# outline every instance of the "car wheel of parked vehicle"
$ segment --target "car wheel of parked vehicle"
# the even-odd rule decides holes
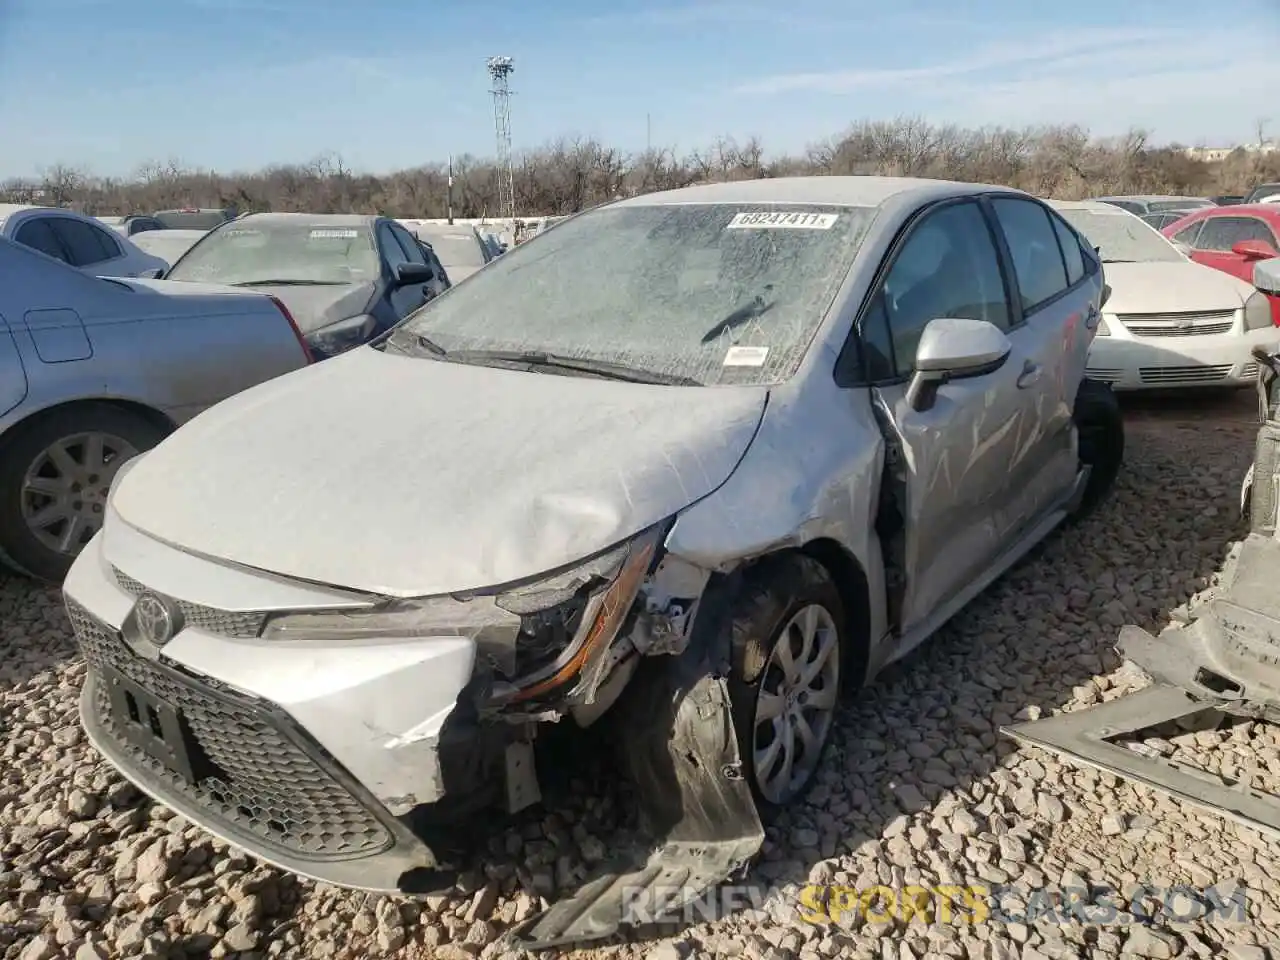
[[[1123,415],[1115,394],[1109,385],[1092,379],[1085,379],[1080,384],[1073,412],[1073,418],[1078,434],[1078,453],[1080,462],[1092,468],[1081,503],[1075,515],[1076,520],[1085,517],[1104,500],[1113,488],[1123,461],[1125,441]]]
[[[101,527],[110,485],[120,466],[131,457],[156,445],[166,435],[159,426],[129,411],[105,403],[67,407],[36,418],[0,441],[0,557],[20,572],[49,581],[62,581],[77,553]]]
[[[839,700],[845,619],[840,596],[825,567],[809,557],[792,555],[764,561],[746,574],[746,582],[735,604],[732,626],[733,667],[728,684],[744,769],[763,816],[767,816],[803,795],[813,780],[832,729]]]

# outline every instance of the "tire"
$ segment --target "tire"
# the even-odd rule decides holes
[[[156,446],[168,431],[134,412],[104,403],[90,403],[58,409],[20,425],[0,440],[0,560],[20,573],[56,584],[64,579],[76,555],[101,524],[109,485],[120,465],[130,457]],[[70,473],[59,468],[49,452],[61,444],[76,463],[77,471]],[[83,467],[83,459],[95,448],[93,437],[102,443],[101,463],[96,471]],[[31,520],[40,509],[55,516],[54,521],[33,525]],[[42,482],[48,493],[28,489],[29,475],[33,484]],[[65,538],[66,549],[56,549],[50,541]]]
[[[742,587],[730,606],[732,656],[728,687],[743,769],[763,820],[771,819],[779,810],[801,798],[811,786],[834,727],[848,656],[846,617],[840,595],[825,567],[813,559],[796,553],[764,560],[745,573]],[[770,767],[758,763],[757,748],[763,758],[777,728],[773,722],[757,720],[762,707],[772,704],[786,707],[786,700],[771,700],[782,676],[779,661],[784,650],[798,648],[794,619],[812,610],[829,653],[815,677],[815,686],[808,694],[812,704],[806,709],[797,697],[789,711],[805,717],[815,745],[801,752],[792,739],[793,779],[778,775],[780,756]],[[790,719],[777,721],[795,734],[801,729]]]
[[[1083,519],[1105,500],[1113,489],[1124,458],[1125,439],[1123,415],[1116,397],[1109,384],[1086,378],[1080,384],[1072,416],[1078,433],[1078,452],[1080,463],[1092,468],[1079,506],[1073,519]]]

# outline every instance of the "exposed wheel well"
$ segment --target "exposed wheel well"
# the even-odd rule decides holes
[[[68,401],[38,410],[13,425],[0,436],[0,447],[3,447],[7,436],[15,435],[17,431],[26,429],[61,411],[78,407],[105,406],[111,407],[131,413],[147,421],[163,432],[168,433],[176,429],[176,424],[165,414],[154,408],[135,401],[112,398],[87,398]]]
[[[798,549],[790,548],[761,556],[752,561],[752,565],[789,553],[801,553],[821,563],[833,580],[845,609],[846,623],[845,635],[854,647],[846,651],[852,669],[841,670],[853,685],[861,686],[865,681],[870,655],[870,602],[868,581],[865,572],[857,559],[835,540],[827,538],[817,538]]]

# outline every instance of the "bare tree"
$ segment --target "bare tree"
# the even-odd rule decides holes
[[[562,137],[515,157],[516,202],[521,215],[570,214],[613,198],[713,181],[800,175],[905,175],[1005,184],[1045,197],[1075,198],[1106,193],[1145,192],[1202,194],[1240,192],[1262,179],[1280,179],[1280,153],[1244,149],[1219,162],[1203,162],[1174,147],[1154,146],[1146,130],[1100,140],[1078,125],[967,128],[932,124],[919,117],[857,121],[842,134],[816,142],[799,155],[767,157],[761,138],[716,137],[706,148],[683,154],[674,147],[655,147],[630,156],[593,138]],[[381,213],[404,217],[443,217],[446,213],[446,168],[440,161],[378,177],[354,171],[333,151],[303,163],[276,165],[254,173],[226,173],[188,168],[175,158],[144,164],[132,177],[100,179],[67,164],[50,167],[37,184],[13,180],[0,186],[5,200],[73,204],[101,214],[131,213],[181,206],[234,206],[242,211],[276,210]],[[455,216],[477,218],[497,209],[497,168],[491,159],[462,154],[453,158]],[[1265,140],[1266,120],[1258,120],[1258,140]]]

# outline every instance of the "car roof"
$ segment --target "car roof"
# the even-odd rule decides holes
[[[14,214],[31,209],[41,209],[40,205],[32,204],[24,204],[0,203],[0,225]]]
[[[1082,210],[1103,213],[1110,216],[1121,215],[1136,216],[1130,212],[1099,199],[1067,200],[1050,199],[1046,201],[1053,208],[1061,210]],[[1166,213],[1170,211],[1157,211],[1154,213]]]
[[[377,221],[385,218],[376,215],[354,214],[317,214],[286,212],[264,212],[244,215],[231,222],[242,223],[248,222],[265,223],[303,222],[338,227],[370,227]]]
[[[1019,192],[1011,188],[992,185],[917,178],[866,176],[805,176],[761,179],[704,184],[647,194],[619,201],[611,205],[625,207],[676,204],[808,204],[876,207],[893,198],[910,195],[922,202],[978,192]]]
[[[424,235],[439,237],[450,237],[456,239],[470,238],[483,243],[483,237],[477,228],[470,224],[452,224],[420,223],[409,229],[421,239]]]
[[[1199,218],[1229,216],[1254,216],[1275,221],[1280,220],[1280,203],[1267,203],[1260,202],[1251,204],[1240,204],[1217,206],[1187,212],[1189,216],[1193,215]]]
[[[1103,197],[1093,198],[1100,201],[1121,200],[1142,201],[1146,202],[1155,201],[1193,201],[1201,203],[1212,203],[1207,198],[1181,195],[1111,195]]]

